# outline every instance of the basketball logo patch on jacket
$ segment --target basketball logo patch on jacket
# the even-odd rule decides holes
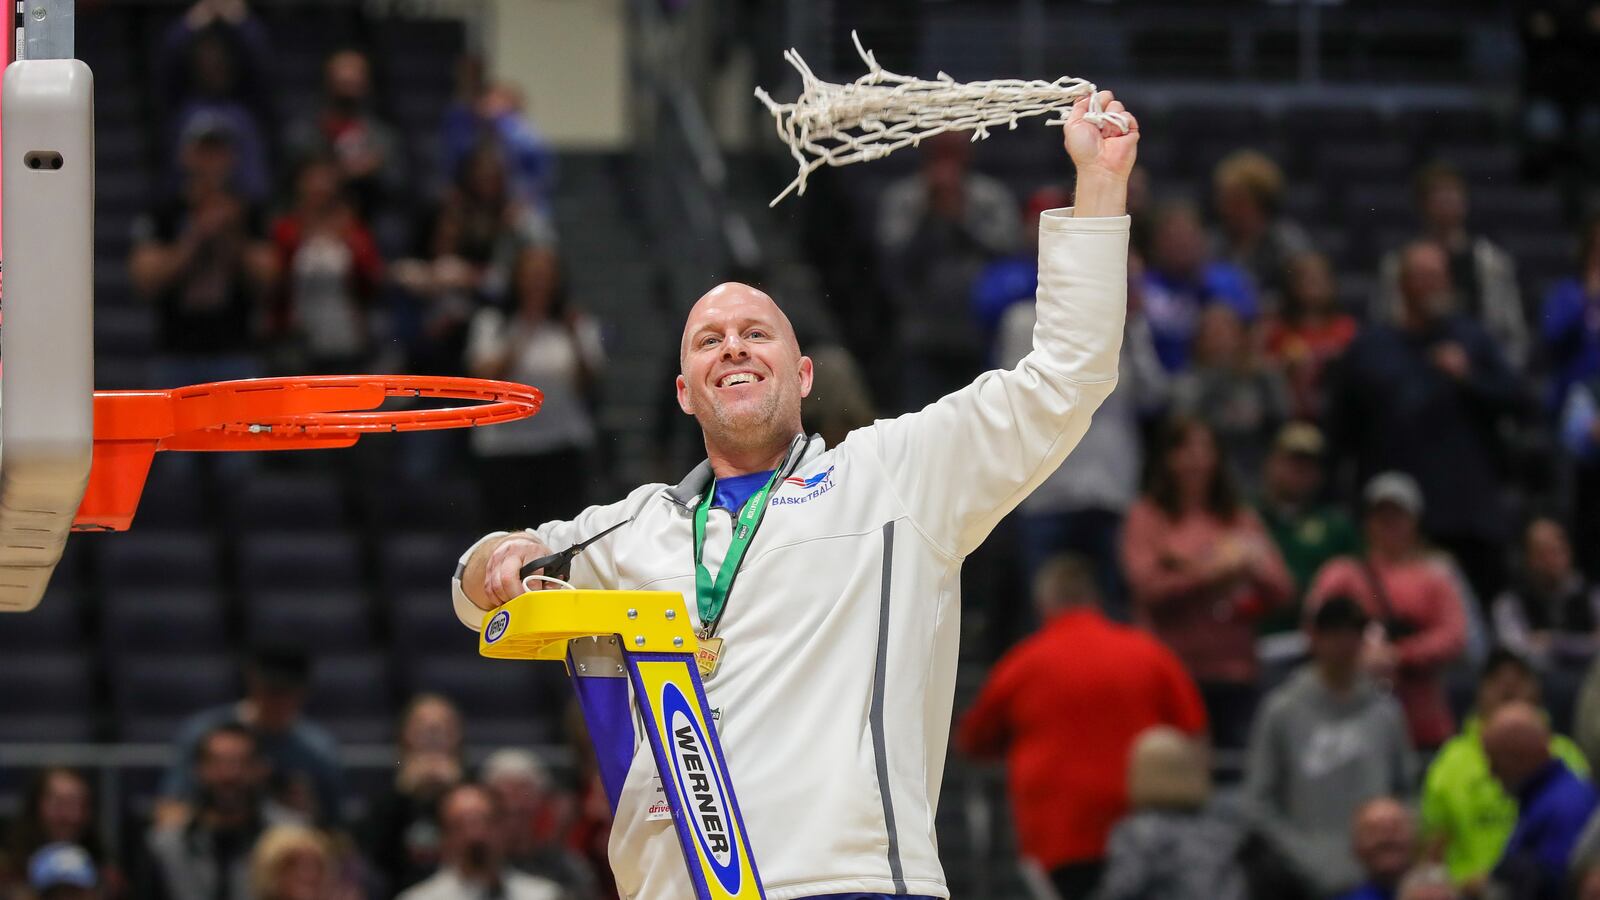
[[[802,504],[819,497],[833,488],[835,483],[832,477],[835,467],[831,466],[824,471],[808,477],[792,476],[784,479],[783,486],[800,488],[802,493],[785,495],[781,494],[775,495],[770,502],[772,506]]]

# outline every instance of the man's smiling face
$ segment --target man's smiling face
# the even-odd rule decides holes
[[[800,353],[795,333],[787,317],[765,293],[744,284],[729,283],[718,286],[700,299],[688,315],[680,349],[681,373],[676,382],[680,407],[699,421],[710,446],[746,449],[786,442],[800,431],[800,403],[812,387],[812,362]]]

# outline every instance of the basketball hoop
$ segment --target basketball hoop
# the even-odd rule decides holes
[[[126,530],[131,523],[155,453],[162,450],[211,451],[326,449],[349,447],[366,434],[420,431],[496,424],[525,418],[538,412],[544,398],[538,389],[515,383],[459,377],[384,375],[279,377],[210,383],[168,390],[94,392],[94,451],[88,486],[72,527],[76,531]],[[448,408],[377,410],[387,398],[471,400],[479,403]]]

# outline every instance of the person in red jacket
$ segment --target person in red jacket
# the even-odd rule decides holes
[[[1196,736],[1207,729],[1206,713],[1195,684],[1175,654],[1149,633],[1112,622],[1102,614],[1092,566],[1081,557],[1063,554],[1043,565],[1034,583],[1034,599],[1044,626],[1000,659],[960,726],[955,740],[960,751],[978,757],[1005,757],[1010,798],[1022,855],[1047,870],[1063,900],[1089,897],[1097,886],[1109,833],[1128,808],[1126,772],[1130,749],[1141,731],[1164,723]]]

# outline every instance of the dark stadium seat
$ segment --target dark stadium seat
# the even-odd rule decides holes
[[[65,709],[43,715],[13,715],[0,710],[0,742],[35,743],[87,743],[96,739],[98,730],[96,708],[91,705],[75,709]]]
[[[1342,219],[1346,225],[1367,228],[1378,226],[1411,226],[1415,219],[1414,204],[1411,191],[1402,185],[1391,182],[1368,184],[1353,184],[1338,193],[1342,208]]]
[[[1552,187],[1525,185],[1510,180],[1501,183],[1472,184],[1469,189],[1469,198],[1476,224],[1497,236],[1515,232],[1543,231],[1559,233],[1563,239],[1560,243],[1570,251],[1576,251],[1576,238],[1569,236],[1563,225],[1562,199]]]
[[[108,655],[125,652],[142,653],[201,654],[214,653],[228,645],[224,599],[216,590],[204,588],[129,588],[108,590],[102,599],[102,643]]]
[[[479,740],[483,736],[477,729],[521,734],[535,743],[556,737],[560,717],[571,693],[562,667],[552,663],[449,657],[421,657],[407,662],[401,673],[406,697],[422,691],[434,691],[449,697],[462,711],[466,720],[469,740]]]
[[[151,310],[137,307],[109,307],[96,310],[94,321],[95,342],[100,345],[116,347],[119,352],[131,354],[148,354],[154,349],[156,334],[155,320]]]
[[[373,632],[368,608],[363,594],[357,590],[331,588],[310,584],[295,588],[250,586],[245,590],[244,611],[246,644],[293,644],[313,653],[352,652],[367,650],[373,645]]]
[[[1354,271],[1340,274],[1338,278],[1338,289],[1341,307],[1347,312],[1359,317],[1364,316],[1372,303],[1377,284],[1376,275],[1370,272]]]
[[[30,612],[0,615],[0,655],[38,651],[71,651],[84,647],[87,636],[86,606],[78,589],[70,587],[59,588],[53,579],[40,603]]]
[[[1573,239],[1561,231],[1521,231],[1513,229],[1501,229],[1496,234],[1502,246],[1516,261],[1519,277],[1524,283],[1537,289],[1552,280],[1574,274],[1577,266]],[[1525,299],[1528,308],[1537,311],[1543,298],[1539,294]]]
[[[525,747],[542,744],[559,743],[563,737],[559,725],[559,719],[470,717],[465,723],[464,730],[467,743],[474,746],[491,747]]]
[[[245,532],[319,532],[339,529],[347,520],[344,488],[332,474],[316,473],[260,473],[254,475],[228,496],[227,520],[231,526]]]
[[[1335,267],[1335,272],[1346,271],[1367,265],[1368,245],[1359,231],[1338,227],[1313,227],[1309,229],[1312,238],[1313,246],[1328,257]]]
[[[1175,105],[1165,117],[1166,125],[1174,134],[1182,134],[1188,139],[1228,140],[1237,145],[1267,138],[1267,118],[1260,108],[1252,105],[1234,103],[1206,104],[1192,102]]]
[[[1291,147],[1282,141],[1265,136],[1252,136],[1247,139],[1233,138],[1204,138],[1185,143],[1185,151],[1175,159],[1176,172],[1202,180],[1204,189],[1203,199],[1209,203],[1211,189],[1211,178],[1216,165],[1228,156],[1241,149],[1251,149],[1263,154],[1287,171],[1291,171],[1296,167]],[[1158,196],[1165,197],[1165,187],[1160,189]]]
[[[448,585],[429,588],[414,587],[406,591],[386,594],[383,600],[384,610],[390,622],[393,647],[397,660],[403,661],[425,655],[446,655],[471,658],[477,654],[476,635],[462,624],[453,611]]]
[[[488,530],[482,508],[479,487],[475,481],[460,477],[410,482],[401,485],[387,484],[373,490],[367,504],[372,520],[371,525],[384,532],[407,531],[432,531],[476,537]]]
[[[150,360],[144,356],[122,356],[98,351],[95,363],[95,389],[100,390],[134,390],[147,388],[151,385],[150,370]]]
[[[1506,138],[1498,117],[1481,108],[1431,106],[1401,110],[1398,125],[1400,129],[1424,146],[1448,146],[1453,144]]]
[[[88,652],[45,652],[37,649],[13,651],[0,652],[0,742],[36,743],[89,741],[97,737],[100,708],[96,702],[94,666]]]
[[[1521,152],[1520,147],[1512,141],[1494,141],[1475,144],[1442,144],[1431,149],[1426,158],[1444,160],[1460,171],[1474,191],[1486,186],[1501,185],[1511,186],[1517,182]]]
[[[98,543],[101,583],[107,587],[209,587],[218,583],[220,577],[217,534],[208,531],[152,532],[134,530],[124,534],[102,536]]]
[[[382,545],[379,564],[379,582],[391,593],[434,588],[441,594],[447,592],[450,578],[461,555],[470,545],[451,535],[428,532],[395,534],[387,538]]]
[[[1399,249],[1419,237],[1416,227],[1409,224],[1384,224],[1378,221],[1355,219],[1350,226],[1369,229],[1367,236],[1372,249],[1371,264],[1373,274],[1378,271],[1381,259],[1385,254]]]
[[[1338,106],[1316,105],[1301,105],[1286,109],[1280,119],[1280,126],[1285,137],[1298,144],[1314,146],[1330,139],[1374,140],[1382,137],[1387,125],[1384,118],[1373,105]]]
[[[153,531],[204,529],[208,524],[209,512],[204,484],[193,454],[157,453],[135,516],[135,527],[141,533]],[[152,386],[147,375],[141,375],[141,385]],[[104,362],[97,359],[97,369]]]
[[[88,652],[29,652],[10,652],[0,655],[0,712],[14,716],[29,715],[40,716],[92,709],[95,701],[93,664]]]
[[[237,699],[240,695],[236,662],[230,656],[218,653],[177,656],[139,654],[135,651],[113,657],[110,662],[110,678],[115,728],[120,739],[126,741],[170,741],[179,723],[194,713]]]
[[[239,577],[246,588],[280,588],[353,589],[361,586],[362,572],[356,538],[346,534],[329,534],[319,535],[271,533],[246,535],[241,538],[239,550]]]
[[[1306,226],[1326,219],[1326,210],[1327,202],[1322,185],[1313,180],[1306,182],[1295,181],[1291,179],[1286,186],[1281,202],[1282,211],[1288,216]]]
[[[396,712],[389,666],[386,657],[381,652],[332,655],[317,655],[314,660],[311,691],[306,714],[345,743],[372,743],[391,740],[395,737]]]
[[[1412,149],[1402,141],[1385,139],[1380,134],[1362,139],[1321,143],[1314,155],[1314,172],[1319,179],[1344,182],[1369,181],[1399,172],[1408,172],[1412,166]]]

